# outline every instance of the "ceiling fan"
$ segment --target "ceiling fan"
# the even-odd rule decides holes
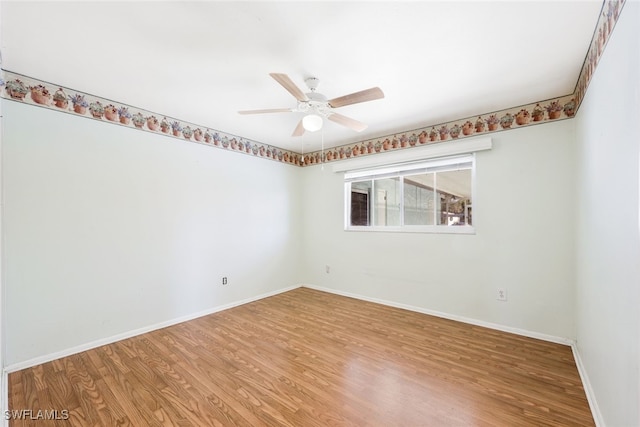
[[[293,132],[291,136],[302,136],[306,130],[312,132],[321,129],[324,118],[359,132],[367,128],[366,124],[333,111],[336,108],[383,98],[384,94],[380,88],[375,87],[328,100],[324,95],[316,92],[319,82],[319,78],[311,77],[304,80],[311,92],[304,94],[286,74],[276,73],[270,73],[271,77],[281,85],[297,99],[297,106],[293,108],[282,108],[238,111],[242,115],[251,114],[294,112],[306,113]]]

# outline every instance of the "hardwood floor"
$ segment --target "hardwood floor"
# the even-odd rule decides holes
[[[68,420],[49,421],[11,420],[11,426],[426,426],[588,426],[594,424],[571,351],[569,347],[299,287],[299,289],[10,374],[9,383],[11,410],[30,409],[34,418],[38,410],[68,411]]]

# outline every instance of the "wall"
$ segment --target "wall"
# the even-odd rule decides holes
[[[3,215],[3,196],[0,190],[0,410],[4,410],[6,406],[7,386],[4,372],[5,350],[5,345],[4,300],[4,267],[3,256],[4,252],[3,235],[3,226],[4,222]],[[0,188],[2,188],[2,178],[3,174],[2,165],[3,127],[4,121],[3,102],[0,100]]]
[[[577,302],[576,307],[578,352],[584,367],[604,425],[613,426],[640,426],[639,404],[640,400],[639,348],[640,334],[640,237],[639,202],[640,159],[638,119],[640,115],[640,3],[628,1],[610,39],[576,118],[578,212],[576,264]]]
[[[3,264],[6,299],[6,366],[11,366],[97,341],[276,291],[299,283],[300,223],[300,168],[112,125],[2,99],[4,110],[3,148],[4,242]],[[221,286],[221,276],[229,276],[229,285]]]
[[[473,200],[476,235],[347,232],[343,230],[343,174],[332,173],[331,166],[304,168],[304,267],[306,283],[340,292],[464,318],[562,340],[574,338],[574,188],[574,126],[571,119],[559,122],[493,134],[493,150],[477,153],[477,192]],[[507,288],[508,302],[496,301],[498,287]],[[330,265],[330,273],[325,273],[325,265]]]

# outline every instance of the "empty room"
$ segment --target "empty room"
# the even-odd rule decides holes
[[[1,180],[0,405],[5,426],[640,426],[640,3],[634,0],[574,1],[90,1],[4,1],[0,2],[0,116]]]

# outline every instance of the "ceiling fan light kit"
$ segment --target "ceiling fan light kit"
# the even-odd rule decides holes
[[[311,132],[315,132],[321,129],[323,125],[323,120],[321,116],[312,113],[305,116],[302,120],[303,126],[305,130]]]
[[[292,134],[294,137],[303,135],[305,131],[314,132],[321,129],[325,118],[338,124],[359,132],[365,129],[367,125],[354,119],[334,112],[334,108],[385,98],[381,88],[376,87],[357,92],[328,100],[324,95],[316,92],[319,82],[319,78],[311,77],[304,80],[310,92],[304,94],[286,74],[274,73],[269,75],[297,99],[297,106],[293,108],[264,109],[239,111],[239,114],[257,114],[287,112],[294,112],[305,113],[305,115],[299,122]]]

